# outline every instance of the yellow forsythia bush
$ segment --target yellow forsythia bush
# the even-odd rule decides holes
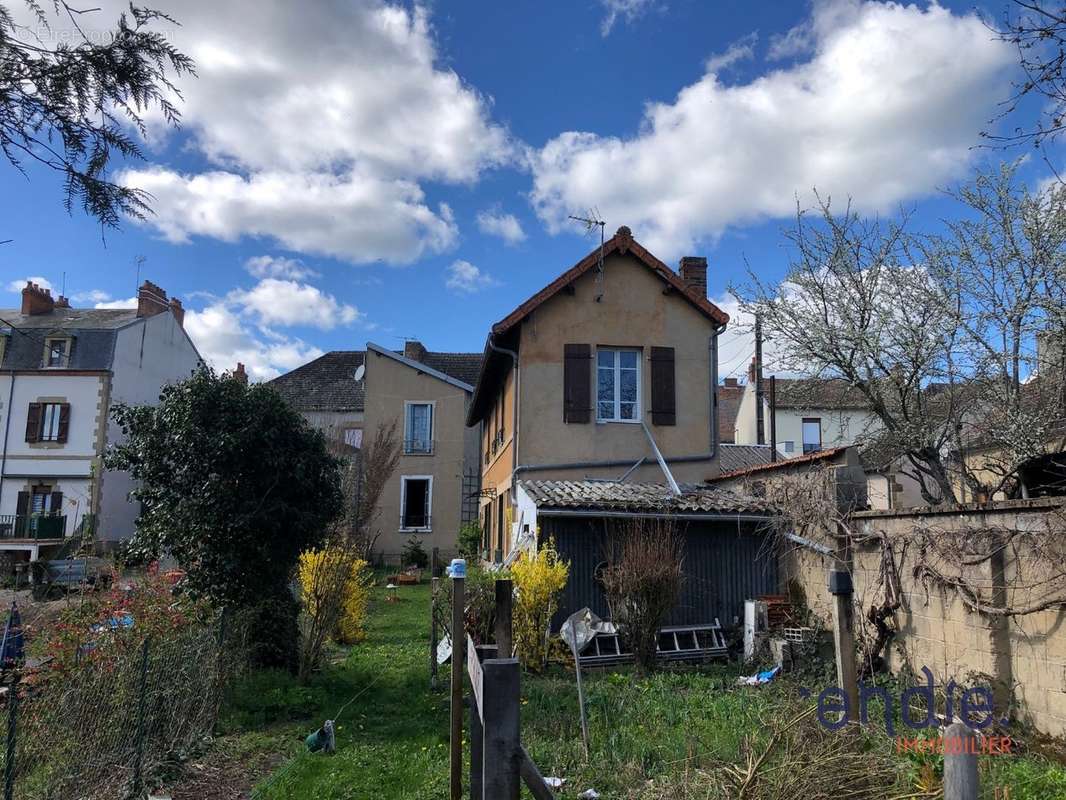
[[[311,617],[317,617],[320,613],[337,614],[337,620],[333,638],[342,644],[353,644],[365,638],[365,625],[370,596],[370,576],[367,561],[358,559],[353,559],[337,547],[303,552],[299,559],[298,576],[307,612]],[[345,562],[349,565],[340,590],[340,597],[335,597],[341,578],[338,571],[344,568]],[[340,605],[339,611],[332,605],[338,601]]]
[[[558,596],[566,585],[570,563],[560,559],[553,540],[549,540],[534,553],[524,552],[511,567],[511,574],[516,590],[516,596],[513,613],[513,634],[519,658],[528,670],[540,672],[547,663],[549,647],[549,622],[556,609]]]

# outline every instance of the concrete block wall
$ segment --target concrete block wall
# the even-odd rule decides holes
[[[1003,501],[982,509],[971,505],[958,510],[916,509],[900,512],[860,512],[853,516],[853,531],[859,536],[883,533],[896,547],[903,602],[895,617],[898,632],[886,654],[892,670],[929,668],[939,683],[991,683],[997,694],[997,709],[1012,700],[1015,714],[1044,733],[1066,737],[1066,610],[1060,607],[1021,616],[984,614],[971,610],[953,589],[915,579],[913,569],[918,561],[914,533],[921,528],[944,537],[973,535],[973,530],[1031,530],[1046,548],[1049,537],[1066,537],[1062,507],[1056,500]],[[1027,540],[1014,539],[1014,546],[1004,550],[1001,557],[970,566],[950,564],[952,573],[960,575],[984,597],[1012,608],[1023,608],[1053,597],[1066,597],[1066,586],[1054,584],[1046,555]],[[828,626],[831,620],[826,578],[827,560],[809,551],[792,551],[782,556],[782,575],[801,588],[813,613]],[[868,626],[865,616],[874,600],[880,602],[881,550],[877,544],[859,546],[853,556],[857,625]],[[1058,549],[1066,553],[1066,542]],[[903,541],[910,541],[904,552]]]

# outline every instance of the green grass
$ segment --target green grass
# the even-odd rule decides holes
[[[236,752],[283,752],[288,757],[257,788],[257,798],[302,800],[329,798],[424,799],[448,796],[448,710],[447,669],[442,671],[440,691],[428,687],[428,586],[401,588],[398,603],[387,603],[376,597],[371,609],[367,641],[341,654],[306,687],[283,672],[262,672],[249,676],[234,692],[221,722],[228,746]],[[733,762],[746,741],[758,749],[767,741],[766,725],[782,720],[803,705],[797,696],[798,683],[782,680],[760,688],[735,688],[736,666],[717,665],[701,669],[678,669],[641,679],[630,672],[588,672],[585,681],[592,753],[587,760],[582,749],[576,694],[572,672],[556,668],[541,676],[523,675],[522,740],[544,774],[568,778],[560,798],[572,798],[587,788],[595,788],[605,798],[707,797],[697,779]],[[1011,785],[1013,800],[1066,798],[1066,769],[1044,758],[1032,755],[1021,758],[1000,756],[982,759],[983,789],[991,799],[993,785]],[[943,768],[934,756],[894,757],[890,740],[874,727],[865,731],[859,745],[898,772],[897,795],[913,793],[917,776],[927,762],[935,775]],[[338,752],[332,756],[305,753],[303,738],[355,697],[338,718]]]

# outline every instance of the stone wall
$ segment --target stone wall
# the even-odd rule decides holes
[[[859,543],[853,555],[857,623],[863,636],[874,635],[865,617],[871,605],[883,601],[881,536],[892,545],[902,592],[902,603],[894,618],[898,632],[885,655],[891,670],[929,668],[939,682],[991,683],[997,693],[997,708],[1012,698],[1017,716],[1047,734],[1066,736],[1066,610],[1059,605],[1036,613],[1013,616],[995,613],[995,608],[1021,609],[1066,596],[1066,584],[1053,578],[1061,569],[1052,569],[1047,548],[1066,552],[1063,506],[1060,500],[1003,501],[987,507],[967,506],[957,510],[919,509],[896,512],[860,512],[853,515],[852,529]],[[830,618],[825,558],[809,551],[791,551],[782,557],[782,576],[802,591],[811,609],[828,626]],[[1014,536],[1007,547],[991,549],[991,558],[944,558],[944,552],[922,554],[922,539],[932,537],[950,553],[953,543],[972,536],[1000,536],[1007,531],[1026,531],[1031,536]],[[966,603],[958,590],[944,585],[940,580],[915,576],[915,566],[932,564],[945,575],[961,577],[993,611],[981,614]]]

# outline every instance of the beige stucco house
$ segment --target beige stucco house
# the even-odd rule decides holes
[[[624,226],[601,248],[596,249],[492,327],[467,419],[468,426],[481,426],[482,489],[480,515],[486,549],[496,558],[507,552],[522,528],[515,502],[515,480],[603,478],[662,483],[666,480],[654,453],[656,445],[678,482],[699,482],[718,472],[717,377],[717,340],[729,317],[707,299],[706,258],[684,257],[677,273],[640,245]]]
[[[363,351],[332,351],[270,382],[313,426],[323,431],[329,439],[354,452],[373,439],[376,429],[395,423],[401,450],[398,466],[385,488],[374,527],[379,534],[374,555],[385,563],[398,564],[404,547],[413,538],[419,539],[427,551],[437,546],[444,555],[454,552],[458,530],[466,522],[476,521],[480,465],[479,429],[465,426],[467,411],[482,358],[480,353],[429,352],[419,341],[407,341],[402,353],[369,342]]]

